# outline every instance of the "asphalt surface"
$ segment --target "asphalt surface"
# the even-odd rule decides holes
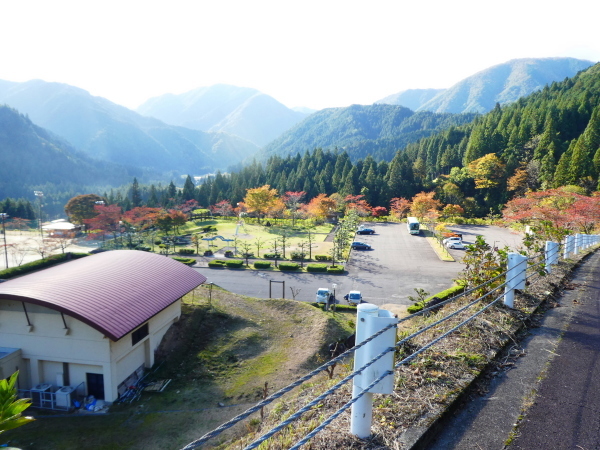
[[[405,224],[395,223],[368,223],[368,227],[376,231],[375,235],[357,235],[354,239],[372,245],[372,250],[352,250],[349,260],[346,265],[347,273],[342,275],[273,272],[249,270],[241,271],[196,267],[208,280],[232,292],[259,298],[293,298],[292,291],[296,292],[296,300],[313,302],[318,288],[325,287],[331,288],[336,283],[336,297],[339,301],[349,290],[360,290],[364,300],[379,306],[386,304],[409,305],[413,303],[407,297],[416,295],[414,289],[421,288],[432,295],[453,285],[453,281],[464,267],[461,261],[464,250],[449,250],[456,262],[442,262],[423,235],[409,235]],[[467,244],[474,243],[476,235],[481,234],[491,246],[494,242],[499,246],[509,245],[515,250],[520,244],[521,236],[503,228],[480,226],[458,226],[451,228],[463,234],[463,241]],[[203,257],[198,260],[206,266],[208,259]]]
[[[568,450],[572,449],[587,450],[600,449],[600,252],[589,257],[576,271],[572,281],[576,289],[567,291],[558,301],[560,306],[546,312],[540,326],[533,329],[514,351],[525,356],[516,358],[512,369],[500,374],[492,380],[485,395],[472,399],[443,424],[442,430],[426,448],[438,450],[465,449]]]

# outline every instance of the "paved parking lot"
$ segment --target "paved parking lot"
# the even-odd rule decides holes
[[[415,236],[408,233],[405,224],[392,223],[370,224],[377,234],[356,236],[356,240],[372,244],[373,250],[353,250],[347,266],[347,274],[339,275],[253,271],[238,271],[202,268],[198,269],[212,282],[235,293],[261,298],[278,297],[292,298],[292,289],[298,292],[295,300],[314,301],[316,291],[320,287],[330,287],[336,283],[336,296],[339,301],[349,290],[361,290],[364,300],[379,305],[390,303],[404,305],[411,304],[408,295],[415,295],[414,288],[421,288],[432,294],[450,287],[464,266],[459,262],[464,250],[449,250],[457,262],[444,262],[439,259],[425,238],[421,235]],[[451,228],[463,235],[464,242],[468,244],[473,243],[477,234],[483,235],[490,244],[500,247],[508,246],[515,249],[520,245],[520,236],[506,229],[495,227],[471,226],[459,226]]]

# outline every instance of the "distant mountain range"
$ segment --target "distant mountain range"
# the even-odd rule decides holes
[[[0,198],[11,197],[32,197],[33,189],[38,189],[42,186],[53,185],[63,192],[76,191],[83,186],[117,186],[131,181],[133,176],[139,175],[139,171],[131,173],[123,166],[109,162],[96,160],[76,150],[61,138],[34,124],[28,118],[7,106],[0,106]]]
[[[263,146],[306,117],[307,113],[293,110],[288,108],[273,98],[254,89],[220,84],[209,87],[203,87],[179,95],[167,94],[149,100],[137,108],[137,112],[145,116],[153,117],[169,124],[209,132],[223,132],[241,137],[259,146]]]
[[[265,159],[272,155],[286,156],[292,154],[300,153],[317,148],[330,149],[336,148],[346,151],[353,160],[371,155],[377,160],[390,160],[398,149],[441,130],[473,121],[475,114],[439,114],[428,112],[415,112],[403,106],[379,104],[366,106],[358,105],[342,108],[329,108],[316,112],[283,134],[260,151],[257,155],[257,159]]]
[[[382,103],[406,106],[416,111],[430,111],[440,113],[452,113],[473,112],[484,113],[492,110],[496,103],[504,104],[513,102],[536,91],[553,82],[561,81],[594,64],[590,61],[564,57],[555,58],[535,58],[517,59],[485,69],[461,81],[448,89],[442,90],[433,96],[436,90],[432,89],[414,89],[403,91],[380,100],[375,103]]]
[[[444,89],[410,89],[388,96],[374,103],[379,104],[398,105],[406,107],[414,111],[416,111],[437,95],[446,90]]]
[[[27,115],[36,124],[49,130],[65,139],[75,148],[97,159],[140,168],[145,167],[162,172],[176,172],[186,174],[202,174],[225,168],[234,163],[242,160],[256,152],[258,147],[252,143],[239,137],[219,132],[204,132],[170,125],[153,118],[148,118],[100,97],[91,96],[87,91],[61,83],[50,83],[39,80],[34,80],[22,83],[0,81],[0,104],[4,103]]]

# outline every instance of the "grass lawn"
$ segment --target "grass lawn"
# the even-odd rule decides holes
[[[281,242],[281,233],[285,232],[289,235],[286,239],[286,256],[293,251],[300,251],[299,244],[307,241],[308,228],[298,227],[294,228],[258,225],[254,224],[246,224],[238,226],[237,222],[219,219],[200,221],[190,221],[180,229],[180,234],[194,234],[202,231],[202,228],[211,225],[217,228],[216,235],[221,236],[226,239],[236,239],[237,242],[227,242],[217,238],[211,241],[203,242],[200,247],[200,251],[211,249],[214,253],[225,249],[234,248],[236,243],[238,252],[243,251],[243,245],[248,243],[252,246],[250,250],[256,257],[260,257],[265,253],[273,252],[273,242],[276,238]],[[312,255],[319,254],[328,254],[333,244],[323,241],[333,228],[333,224],[324,224],[309,229],[313,234],[313,242]],[[261,242],[260,256],[257,252],[256,242]],[[283,253],[279,244],[279,253]]]

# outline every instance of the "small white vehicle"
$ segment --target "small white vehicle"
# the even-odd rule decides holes
[[[450,241],[447,245],[448,248],[453,249],[458,249],[463,250],[467,247],[460,241]]]
[[[462,238],[460,237],[448,237],[450,238],[443,239],[442,244],[443,242],[443,245],[447,246],[450,244],[448,243],[453,243],[457,242],[462,243]]]
[[[361,292],[359,291],[350,291],[346,296],[345,294],[344,298],[350,305],[355,306],[363,302]]]
[[[330,294],[330,292],[328,288],[320,288],[317,290],[316,297],[316,302],[319,303],[323,303],[327,304],[329,300]]]

